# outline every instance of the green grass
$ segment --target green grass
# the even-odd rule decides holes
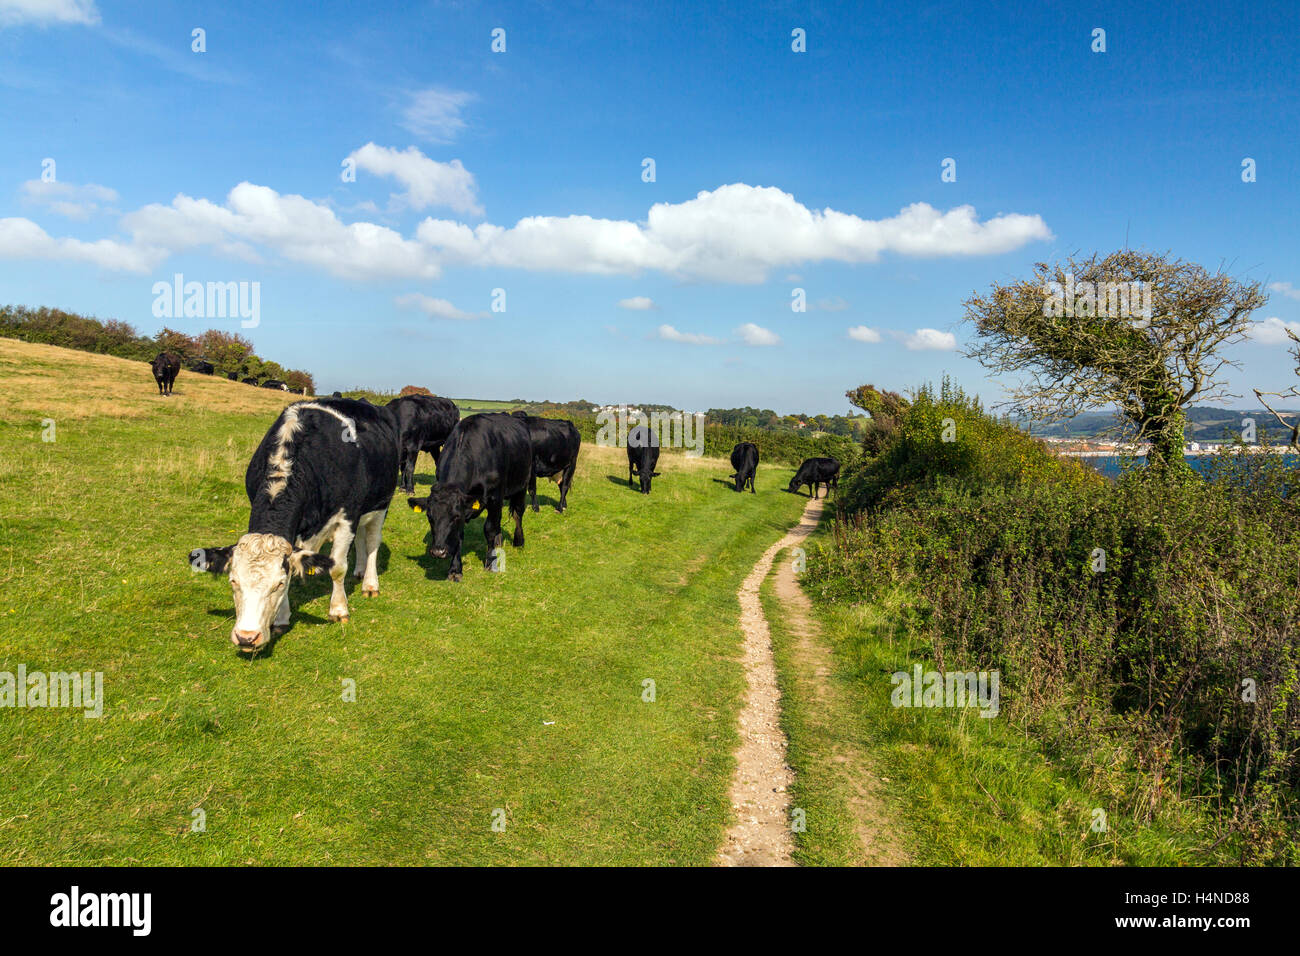
[[[1156,821],[1142,826],[1106,796],[1105,788],[1074,776],[1066,762],[1055,758],[1040,732],[1028,732],[1006,717],[981,718],[975,710],[892,707],[890,675],[918,663],[933,669],[925,644],[911,635],[906,624],[909,595],[897,592],[881,605],[814,602],[813,613],[832,656],[824,690],[814,698],[769,581],[762,595],[771,630],[783,691],[783,722],[790,741],[789,760],[797,775],[791,805],[806,807],[809,828],[796,836],[796,860],[804,864],[846,865],[862,859],[849,806],[854,782],[837,773],[836,754],[847,740],[869,754],[875,772],[884,779],[883,808],[896,843],[917,865],[1125,865],[1164,866],[1232,863],[1229,851],[1210,859],[1195,848],[1205,844],[1209,820],[1187,804]],[[1094,810],[1105,811],[1106,831],[1093,830]],[[810,541],[827,543],[826,521]]]
[[[214,399],[157,400],[121,418],[111,414],[114,397],[154,388],[131,362],[112,385],[112,360],[96,356],[107,412],[65,421],[83,354],[70,352],[68,362],[25,387],[24,411],[0,411],[0,670],[101,670],[107,699],[101,720],[70,710],[0,709],[0,862],[7,864],[707,864],[713,859],[730,817],[727,793],[743,686],[735,589],[764,549],[796,520],[805,499],[782,493],[789,469],[761,468],[758,495],[736,495],[723,485],[726,463],[666,455],[649,499],[628,489],[622,452],[584,447],[567,515],[552,511],[554,484],[541,483],[542,512],[525,516],[526,548],[506,551],[506,573],[491,575],[468,553],[461,584],[443,581],[446,563],[424,557],[425,522],[397,499],[385,527],[377,599],[350,591],[351,623],[328,624],[328,584],[315,577],[292,586],[293,627],[270,652],[249,660],[229,644],[233,604],[226,580],[190,572],[185,560],[191,547],[232,543],[246,526],[243,468],[275,414],[222,411],[218,383],[203,383]],[[61,424],[53,444],[39,441],[42,402]],[[482,556],[481,520],[466,529],[467,551]],[[356,702],[341,699],[344,679],[356,681]],[[190,830],[196,808],[206,813],[206,832]],[[657,701],[641,701],[646,679],[656,681]],[[431,467],[422,457],[417,480],[427,488]],[[504,811],[504,832],[491,828],[497,809]]]

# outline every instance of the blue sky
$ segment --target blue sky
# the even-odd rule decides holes
[[[948,373],[994,403],[1001,385],[959,351],[971,332],[960,324],[962,299],[992,283],[1028,274],[1034,262],[1132,245],[1228,269],[1273,286],[1256,335],[1234,349],[1233,391],[1283,388],[1295,380],[1278,329],[1300,321],[1300,239],[1297,228],[1300,33],[1285,10],[1267,5],[1032,4],[991,11],[974,4],[407,4],[378,16],[350,3],[131,4],[104,0],[0,0],[0,301],[58,307],[130,321],[143,331],[239,326],[237,319],[154,317],[155,282],[259,282],[260,321],[248,334],[262,355],[314,372],[322,389],[419,385],[456,397],[660,401],[691,409],[741,405],[842,413],[845,389],[867,381],[900,391]],[[792,289],[804,288],[809,311],[791,311]],[[941,182],[943,159],[956,160],[956,182]],[[1106,30],[1106,53],[1092,52],[1094,27]],[[793,29],[806,31],[806,53],[791,50]],[[1241,182],[1245,157],[1256,161],[1256,182]],[[505,29],[505,52],[490,49],[495,28]],[[55,160],[55,182],[42,182],[43,160]],[[493,311],[493,289],[505,290],[505,312]],[[655,160],[655,181],[642,181],[645,157]],[[193,29],[204,30],[205,52],[193,52]],[[341,178],[351,156],[356,182]]]

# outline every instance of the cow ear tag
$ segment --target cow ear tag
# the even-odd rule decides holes
[[[478,500],[475,500],[472,505],[472,508],[477,511],[477,510],[481,510],[482,506]]]
[[[417,513],[424,513],[424,509],[418,505],[414,505],[413,510]]]

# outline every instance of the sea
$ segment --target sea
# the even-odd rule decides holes
[[[1116,478],[1121,474],[1125,467],[1145,467],[1144,457],[1131,458],[1115,455],[1079,455],[1079,460],[1085,462],[1107,477]],[[1219,456],[1212,454],[1207,455],[1186,455],[1185,459],[1194,471],[1207,476],[1211,474],[1216,460]],[[1294,469],[1300,466],[1300,456],[1292,453],[1272,457],[1280,458],[1287,469]]]

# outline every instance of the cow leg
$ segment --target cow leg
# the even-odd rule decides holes
[[[560,500],[557,511],[563,514],[567,509],[567,495],[568,491],[571,486],[576,470],[576,460],[566,468],[559,484]]]
[[[515,528],[512,540],[512,546],[516,548],[524,547],[524,538],[522,521],[525,507],[525,497],[523,491],[511,497],[509,504],[510,514],[515,520]],[[535,503],[533,510],[537,510]]]
[[[530,478],[527,491],[531,498],[531,505],[532,509],[535,513],[539,511],[536,492],[537,482],[536,474],[533,474]],[[512,515],[513,513],[513,497],[512,499]]]
[[[333,621],[346,622],[350,615],[345,586],[345,581],[347,569],[348,553],[355,535],[355,530],[351,524],[341,523],[335,531],[332,539],[331,552],[332,563],[329,573],[333,584],[328,618]]]
[[[273,629],[287,630],[290,622],[290,612],[289,589],[286,587],[286,591],[273,622]]]
[[[633,480],[634,472],[634,468],[633,464],[629,461],[629,480],[629,487],[635,487]]]
[[[487,548],[487,553],[484,559],[484,569],[491,571],[494,561],[494,552],[502,545],[501,521],[500,523],[502,502],[498,499],[490,499],[485,504],[484,536]]]
[[[362,579],[362,595],[367,597],[379,595],[379,587],[377,572],[377,557],[382,537],[382,528],[386,515],[386,510],[373,512],[362,517],[358,526],[358,532],[355,543],[356,553],[354,576]]]

